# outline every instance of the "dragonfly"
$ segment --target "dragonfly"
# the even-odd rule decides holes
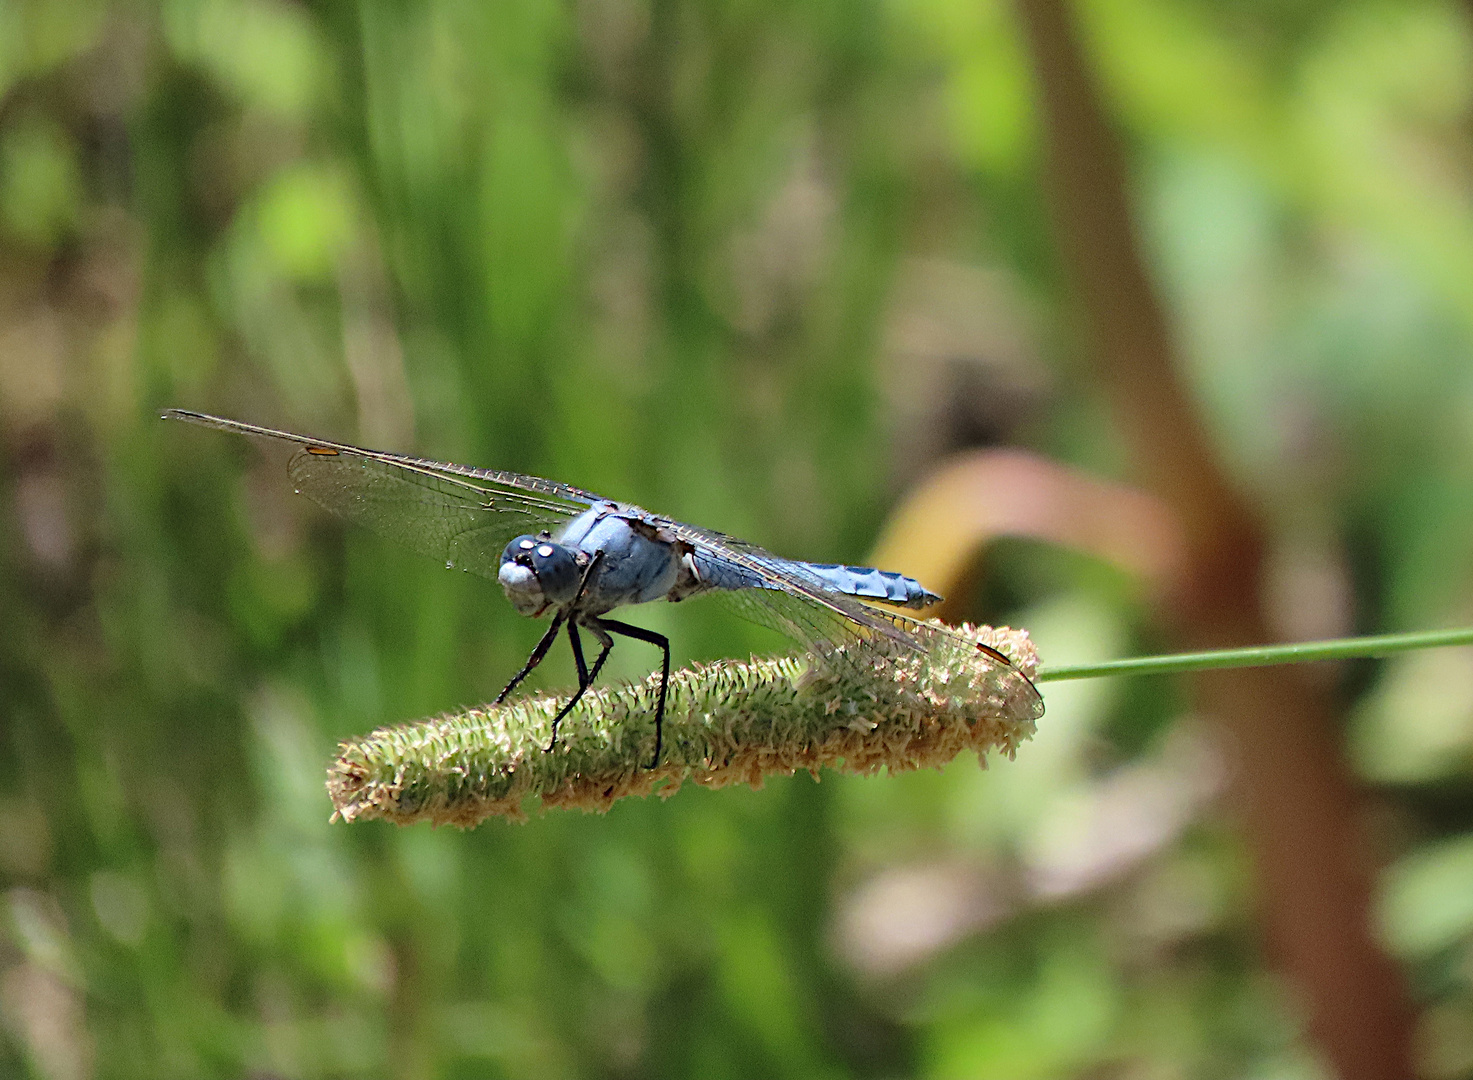
[[[678,601],[707,593],[725,596],[740,615],[784,633],[821,658],[860,655],[881,666],[887,656],[927,650],[947,628],[904,614],[939,602],[942,598],[904,574],[867,567],[806,562],[780,557],[754,544],[555,481],[508,471],[484,469],[372,450],[183,409],[169,409],[162,417],[296,445],[287,471],[297,490],[329,511],[414,551],[442,559],[446,565],[498,581],[516,612],[552,621],[524,664],[494,701],[499,705],[542,661],[565,630],[577,671],[578,689],[554,716],[547,753],[556,748],[559,725],[597,679],[618,635],[660,647],[663,659],[654,721],[655,741],[651,770],[660,763],[671,652],[668,636],[609,616],[617,608],[659,600]],[[1009,707],[1031,721],[1042,717],[1043,701],[1029,680],[999,650],[967,640],[981,661],[1010,682]],[[589,665],[579,630],[587,631],[600,648]]]

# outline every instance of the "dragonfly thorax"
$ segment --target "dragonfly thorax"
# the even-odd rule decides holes
[[[535,617],[574,601],[583,571],[577,553],[572,549],[547,538],[525,535],[512,540],[503,551],[498,574],[498,579],[509,601],[519,613]]]

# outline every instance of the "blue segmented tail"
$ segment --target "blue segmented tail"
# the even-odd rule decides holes
[[[776,568],[791,568],[803,581],[818,579],[824,587],[838,593],[919,609],[940,602],[942,597],[929,591],[916,580],[898,573],[871,568],[833,564],[819,564],[768,557]],[[782,585],[764,580],[758,573],[722,560],[715,560],[697,551],[695,557],[696,571],[707,587],[723,590],[762,589],[781,589]]]
[[[878,600],[911,608],[923,608],[940,602],[942,597],[929,591],[916,580],[898,573],[865,567],[830,564],[800,563],[806,570],[823,580],[834,591],[867,599]]]

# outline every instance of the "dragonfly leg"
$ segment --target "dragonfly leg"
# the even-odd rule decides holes
[[[629,637],[659,646],[663,653],[662,676],[658,698],[655,723],[656,739],[654,755],[648,768],[652,769],[658,766],[662,748],[663,720],[670,669],[671,655],[668,637],[651,630],[607,618],[587,619],[585,623],[592,630],[600,630]],[[602,655],[596,667],[602,664]]]
[[[607,658],[612,647],[612,639],[605,636],[605,640],[601,641],[601,651],[594,663],[590,673],[589,679],[590,685],[597,679],[599,673]]]
[[[596,681],[613,645],[613,638],[597,625],[591,625],[603,620],[584,620],[583,625],[594,635],[601,647],[600,652],[588,674],[588,680],[589,685]]]
[[[568,635],[579,677],[579,687],[567,703],[560,709],[553,719],[551,739],[544,752],[551,752],[556,745],[558,728],[561,721],[572,709],[591,685],[608,654],[613,642],[605,634],[599,633],[602,650],[591,673],[587,666],[577,628],[576,618],[568,620]],[[559,621],[563,613],[576,607],[586,589],[593,572],[602,559],[603,551],[598,551],[593,556],[582,575],[577,592],[570,604],[559,613]],[[545,637],[544,642],[550,643]]]
[[[556,637],[566,614],[560,610],[554,617],[551,625],[537,645],[523,668],[514,676],[495,699],[494,704],[501,704],[509,694],[544,658]]]
[[[551,752],[556,745],[558,728],[561,721],[577,703],[596,678],[612,644],[611,640],[602,641],[602,650],[591,672],[587,666],[576,622],[570,619],[567,625],[568,636],[578,672],[579,684],[577,690],[558,712],[552,721],[552,737],[544,752]]]
[[[582,647],[581,638],[577,630],[576,620],[570,619],[567,625],[567,631],[578,674],[578,682],[580,689],[587,686],[592,682]]]

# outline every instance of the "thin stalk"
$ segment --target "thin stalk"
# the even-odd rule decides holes
[[[1133,674],[1162,674],[1237,667],[1251,667],[1341,659],[1377,657],[1419,649],[1473,644],[1473,628],[1455,629],[1374,636],[1131,658],[1084,665],[1041,667],[1032,679],[1038,682]]]

